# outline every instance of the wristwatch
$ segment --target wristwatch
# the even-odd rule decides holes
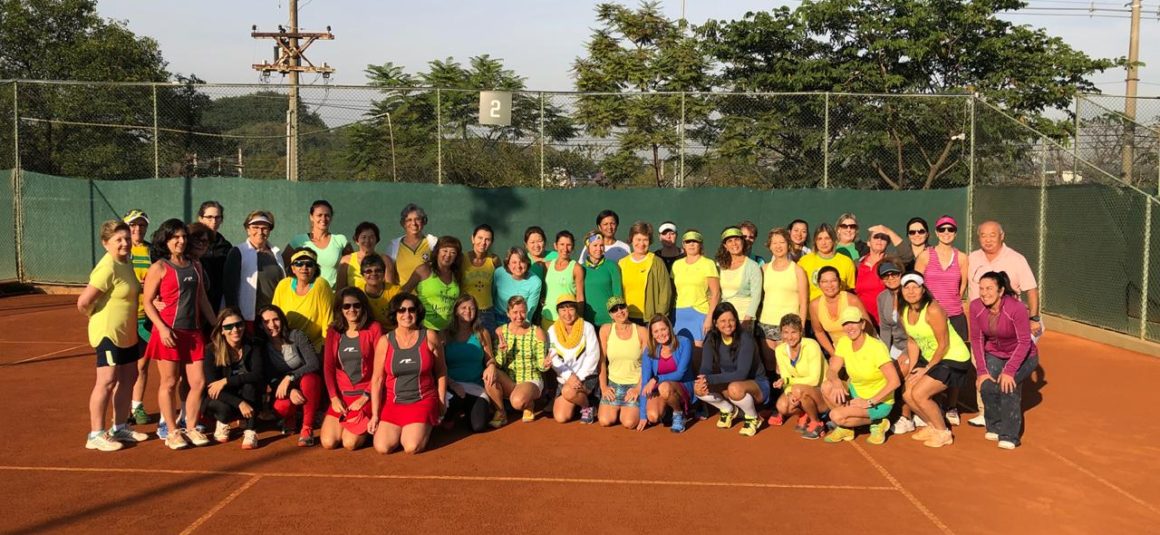
[[[1035,322],[1040,322],[1041,319],[1039,315],[1029,316],[1029,320]]]

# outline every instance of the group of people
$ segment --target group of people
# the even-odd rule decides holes
[[[309,208],[309,232],[294,236],[283,250],[268,242],[276,220],[270,211],[256,210],[242,219],[247,238],[235,247],[219,232],[226,212],[215,200],[202,203],[195,223],[167,219],[149,236],[150,217],[139,209],[103,224],[99,237],[107,253],[94,268],[77,308],[89,317],[89,340],[97,355],[97,378],[90,400],[89,449],[112,451],[149,437],[132,426],[151,422],[143,404],[152,360],[158,364],[158,435],[172,450],[230,441],[235,427],[242,431],[241,448],[257,448],[260,421],[275,420],[303,446],[355,449],[369,441],[380,453],[423,451],[434,429],[462,423],[474,432],[505,426],[512,410],[526,423],[546,411],[558,422],[578,421],[639,430],[661,424],[678,433],[716,408],[718,428],[731,429],[739,419],[744,436],[792,421],[801,437],[834,443],[852,440],[863,427],[874,445],[907,432],[931,448],[952,445],[960,388],[974,371],[980,416],[971,420],[1004,449],[1018,446],[1022,430],[1021,385],[1038,363],[1035,341],[1042,332],[1035,278],[1022,255],[1005,245],[1003,228],[993,220],[977,226],[980,249],[967,255],[954,246],[959,224],[949,215],[936,219],[934,244],[925,218],[911,218],[902,236],[883,225],[871,226],[864,242],[854,213],[813,229],[802,219],[769,231],[760,245],[757,226],[748,220],[722,229],[716,254],[706,255],[702,232],[666,221],[655,227],[641,220],[630,226],[626,242],[618,239],[619,215],[603,210],[578,244],[569,230],[556,232],[549,252],[546,232],[536,225],[525,230],[523,244],[495,255],[492,227],[482,223],[472,231],[467,252],[458,237],[427,235],[428,214],[411,203],[399,215],[403,234],[379,252],[380,227],[362,221],[350,239],[330,231],[335,208],[321,199]],[[106,424],[111,397],[114,425]]]

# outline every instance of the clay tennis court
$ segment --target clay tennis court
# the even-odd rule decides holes
[[[861,434],[855,442],[834,445],[800,439],[790,428],[766,428],[750,439],[700,423],[681,436],[657,427],[642,433],[540,420],[470,437],[465,431],[435,432],[431,451],[414,456],[299,448],[273,430],[262,431],[260,449],[242,452],[238,442],[174,452],[155,439],[109,455],[82,448],[87,425],[87,401],[94,377],[93,360],[73,295],[0,298],[0,421],[4,454],[0,464],[0,532],[222,533],[227,532],[480,532],[496,530],[570,532],[636,532],[668,529],[684,532],[822,531],[882,533],[1142,533],[1160,527],[1160,491],[1153,480],[1160,471],[1160,447],[1154,441],[1154,404],[1149,395],[1160,381],[1160,359],[1057,333],[1048,333],[1040,343],[1043,367],[1026,386],[1026,434],[1019,450],[1003,451],[983,439],[981,428],[958,427],[954,446],[933,451],[904,436],[873,447]],[[155,393],[145,403],[156,416]]]

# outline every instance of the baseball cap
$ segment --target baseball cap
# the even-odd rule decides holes
[[[606,302],[606,309],[610,311],[614,307],[622,305],[626,305],[625,299],[619,296],[614,295],[609,298]]]
[[[889,261],[881,261],[877,267],[877,274],[879,278],[881,278],[890,273],[902,274],[901,268],[893,262]]]
[[[857,307],[848,307],[841,312],[839,316],[839,323],[843,325],[849,323],[860,323],[863,319],[863,314]]]
[[[958,227],[956,220],[952,217],[948,215],[944,215],[936,221],[934,226],[936,229],[944,225],[949,225],[957,229]]]
[[[149,225],[150,221],[149,217],[143,210],[133,209],[124,215],[123,220],[126,224],[130,224],[137,220],[144,220],[145,224]]]
[[[677,229],[675,224],[670,222],[665,222],[660,225],[658,229],[658,233],[662,234],[670,231],[675,233]]]

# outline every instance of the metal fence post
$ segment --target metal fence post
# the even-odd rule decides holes
[[[966,238],[966,249],[969,253],[972,249],[974,230],[973,216],[976,164],[976,155],[975,151],[976,143],[976,116],[975,95],[971,94],[968,98],[967,103],[970,121],[969,144],[968,181],[966,207],[966,227],[968,230]]]
[[[1045,293],[1043,289],[1045,285],[1044,274],[1046,243],[1046,219],[1047,199],[1046,195],[1047,185],[1046,173],[1047,175],[1048,143],[1046,139],[1039,139],[1042,146],[1040,173],[1040,188],[1038,234],[1038,255],[1036,279],[1039,287],[1039,308],[1042,312],[1045,308]]]
[[[1150,265],[1151,236],[1152,220],[1152,210],[1154,201],[1145,197],[1144,243],[1142,262],[1140,326],[1140,339],[1147,340],[1148,315],[1148,309]]]
[[[826,91],[824,101],[824,128],[823,151],[823,188],[829,188],[829,148],[830,132],[829,125],[830,103],[830,92]]]
[[[680,97],[681,109],[681,113],[679,131],[680,137],[679,155],[680,161],[679,165],[678,178],[680,187],[684,189],[685,183],[685,139],[686,117],[686,93],[682,90]]]
[[[437,135],[437,183],[442,186],[442,177],[443,173],[442,168],[442,143],[443,135],[442,131],[443,127],[441,113],[441,92],[439,88],[436,88],[436,103]]]
[[[1072,178],[1074,179],[1078,170],[1077,168],[1079,156],[1079,146],[1081,139],[1081,130],[1082,126],[1081,117],[1081,109],[1082,95],[1077,93],[1075,97],[1075,111],[1074,128],[1073,147]]]
[[[159,178],[159,141],[158,118],[157,91],[157,86],[155,83],[151,84],[152,92],[153,120],[153,139],[154,173],[154,178]]]
[[[541,190],[545,188],[545,138],[545,122],[544,118],[545,110],[545,96],[543,91],[539,92],[540,100],[539,123],[540,151],[539,157],[540,163],[540,184]]]
[[[16,271],[17,279],[21,282],[26,282],[26,278],[23,251],[23,178],[19,139],[19,126],[20,122],[18,82],[13,81],[13,133],[14,167],[12,173],[12,188],[13,194],[12,207],[14,232]]]

